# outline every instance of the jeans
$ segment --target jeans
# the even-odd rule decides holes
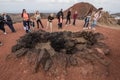
[[[84,26],[82,27],[88,27],[89,23],[90,17],[86,17],[85,20]]]
[[[23,21],[23,25],[25,28],[27,34],[30,30],[30,28],[29,21]]]
[[[82,27],[88,27],[89,23],[90,22],[85,22],[84,26]]]
[[[98,21],[94,20],[93,21],[91,25],[91,28],[94,28],[96,26],[97,22]]]
[[[14,31],[15,33],[15,30],[13,26],[13,23],[8,21],[7,23],[6,21],[6,23],[13,33]]]
[[[69,18],[67,18],[66,23],[67,24],[69,20],[69,24],[71,24],[71,19]]]
[[[44,28],[42,23],[40,19],[36,21],[37,23],[37,28],[39,28],[39,23],[40,23],[42,28]]]

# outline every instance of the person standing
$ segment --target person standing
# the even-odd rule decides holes
[[[83,29],[88,29],[89,27],[88,28],[89,24],[93,10],[93,8],[91,7],[85,16],[85,22],[83,26]]]
[[[29,15],[26,10],[27,9],[23,9],[21,16],[23,19],[23,25],[26,32],[26,33],[30,32],[30,28],[29,19]]]
[[[2,30],[4,34],[7,34],[4,27],[4,19],[0,14],[0,30]]]
[[[3,13],[3,17],[6,25],[10,28],[12,32],[16,32],[15,28],[14,28],[12,20],[10,16],[5,13]]]
[[[41,27],[44,28],[44,27],[41,20],[41,16],[39,12],[40,11],[36,11],[34,16],[36,20],[37,26],[37,28],[39,28],[39,24],[41,24]]]
[[[75,13],[73,15],[73,25],[75,26],[78,13],[77,12],[76,10]]]
[[[54,19],[53,14],[50,14],[48,17],[47,26],[47,30],[49,25],[50,27],[50,31],[52,32],[53,31],[52,26],[52,20]]]
[[[60,19],[60,17],[61,15],[63,20],[64,17],[63,13],[63,9],[62,9],[57,13],[56,17],[57,15],[58,23]]]
[[[91,29],[95,30],[95,25],[96,27],[97,22],[101,17],[103,8],[99,8],[95,13],[93,19],[91,26]]]
[[[67,12],[66,21],[66,26],[69,21],[69,24],[71,24],[71,9]]]
[[[58,26],[59,28],[60,17],[61,15],[63,21],[64,16],[63,13],[63,9],[62,9],[57,13],[56,17],[57,15],[58,22]]]

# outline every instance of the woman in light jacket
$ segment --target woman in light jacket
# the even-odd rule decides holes
[[[97,22],[101,17],[102,12],[103,8],[99,8],[95,13],[93,19],[93,21],[91,25],[91,29],[95,30],[95,25],[96,27]]]
[[[41,24],[41,27],[44,28],[44,27],[41,21],[41,16],[39,12],[40,11],[36,11],[34,16],[36,20],[37,26],[37,28],[39,28],[39,24]]]

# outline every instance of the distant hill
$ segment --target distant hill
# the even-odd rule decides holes
[[[114,13],[116,14],[111,14],[111,16],[115,18],[115,19],[119,21],[116,23],[120,25],[120,13]]]
[[[116,14],[112,14],[110,15],[120,16],[120,13],[114,13]]]
[[[116,20],[120,20],[120,13],[114,13],[116,14],[112,14],[110,15],[116,19]]]
[[[22,21],[21,14],[22,13],[6,13],[11,16],[13,23],[20,22]]]

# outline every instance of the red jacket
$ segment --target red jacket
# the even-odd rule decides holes
[[[76,19],[78,14],[73,14],[73,19]]]

